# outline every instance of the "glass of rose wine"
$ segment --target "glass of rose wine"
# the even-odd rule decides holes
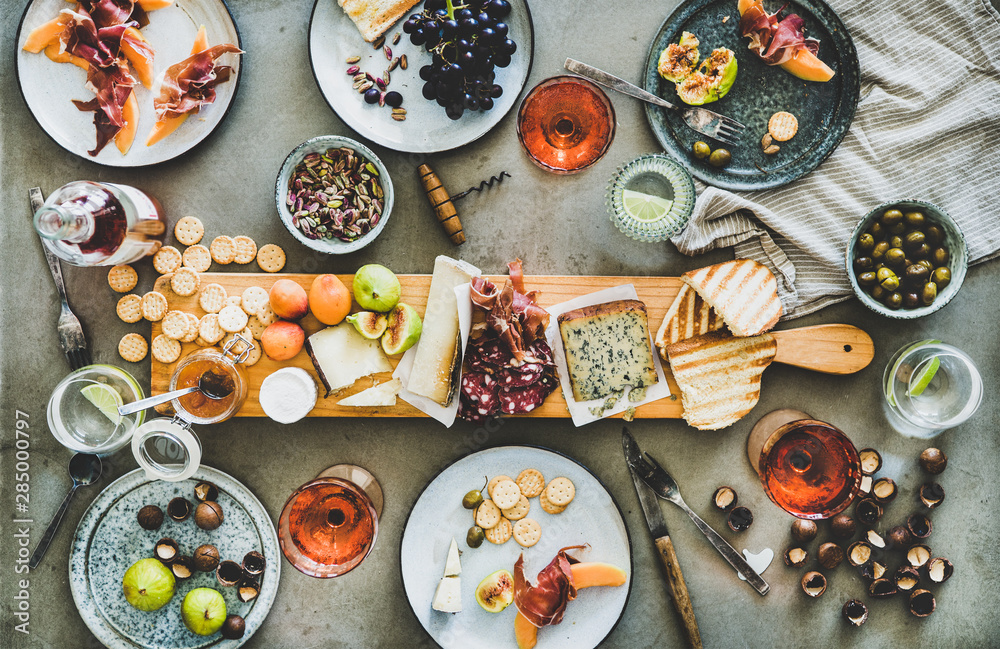
[[[342,464],[331,467],[293,492],[281,512],[278,532],[280,545],[285,556],[294,567],[305,574],[320,578],[329,578],[343,575],[358,566],[374,547],[383,500],[380,486],[370,472],[358,466]]]
[[[763,487],[769,498],[782,509],[796,517],[807,519],[823,519],[831,517],[847,508],[858,493],[862,474],[858,452],[849,438],[834,426],[811,418],[801,411],[779,410],[768,414],[755,425],[748,440],[748,455],[754,468],[759,473]]]

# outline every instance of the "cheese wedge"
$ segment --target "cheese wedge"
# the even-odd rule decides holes
[[[353,385],[357,379],[381,372],[392,372],[392,367],[385,355],[378,340],[370,340],[363,337],[351,323],[345,321],[337,325],[325,328],[312,335],[306,340],[305,347],[325,388],[327,397]]]
[[[439,255],[436,259],[423,321],[421,337],[417,345],[411,373],[406,388],[411,393],[426,397],[444,406],[451,402],[457,385],[455,371],[461,362],[461,357],[458,306],[454,289],[480,275],[480,270],[468,263]]]
[[[445,567],[444,576],[447,577],[455,577],[459,576],[461,572],[460,553],[456,539],[453,537],[450,545]]]
[[[396,396],[402,386],[400,379],[393,379],[372,387],[353,395],[339,401],[338,405],[344,406],[363,407],[392,406],[396,405]]]
[[[443,576],[439,582],[432,603],[432,608],[438,611],[450,613],[456,613],[461,611],[461,604],[460,575],[461,571],[460,554],[456,540],[453,536],[449,549]]]

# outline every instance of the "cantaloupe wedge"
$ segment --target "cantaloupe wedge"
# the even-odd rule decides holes
[[[73,55],[66,51],[60,51],[61,47],[60,43],[56,42],[49,45],[44,49],[46,56],[56,63],[70,63],[79,67],[85,71],[89,70],[89,63],[83,58]]]
[[[147,12],[165,8],[173,5],[174,0],[138,0],[137,4],[139,4],[142,9]]]
[[[39,53],[52,44],[58,44],[67,26],[66,19],[61,15],[38,27],[30,32],[23,47],[24,50],[33,53]]]
[[[538,628],[531,624],[531,623],[519,610],[516,614],[514,628],[517,645],[519,649],[533,649],[537,643],[537,638]]]
[[[155,123],[146,143],[147,146],[152,146],[175,131],[187,118],[190,113],[185,113],[180,115],[159,120]],[[207,33],[205,27],[201,26],[197,34],[192,47],[191,54],[196,54],[208,48]]]
[[[201,25],[197,33],[192,47],[191,54],[195,54],[209,48],[206,29],[204,25]]]
[[[152,88],[153,78],[153,59],[137,48],[134,45],[130,40],[123,38],[121,41],[121,49],[128,61],[135,71],[138,79],[146,88]],[[126,29],[126,34],[138,41],[145,43],[146,41],[139,30],[134,27],[130,27]]]
[[[804,49],[798,49],[790,60],[779,65],[782,69],[796,77],[807,81],[826,82],[833,78],[835,72],[821,60],[809,51]]]
[[[126,154],[132,145],[136,134],[139,117],[139,108],[137,99],[134,91],[129,94],[121,112],[125,123],[115,136],[115,143],[122,155]]]

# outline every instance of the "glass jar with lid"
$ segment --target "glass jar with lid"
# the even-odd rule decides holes
[[[211,347],[198,350],[180,360],[171,377],[169,387],[170,391],[196,386],[204,374],[212,372],[214,380],[228,384],[232,389],[228,396],[220,399],[211,399],[199,391],[172,400],[173,407],[178,416],[191,423],[210,424],[227,420],[236,414],[245,402],[248,390],[247,373],[241,364],[255,344],[237,333],[222,351]]]

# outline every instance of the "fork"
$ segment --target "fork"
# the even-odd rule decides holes
[[[682,108],[668,102],[620,78],[581,62],[568,58],[564,65],[567,70],[592,80],[611,89],[661,107],[679,111],[686,124],[693,130],[730,145],[736,145],[745,126],[733,119],[700,107]]]
[[[60,345],[67,358],[72,370],[76,370],[92,363],[91,357],[80,321],[69,307],[59,260],[48,248],[43,241],[42,246],[48,265],[61,300],[61,311],[57,324],[57,329]],[[42,207],[44,201],[40,187],[34,187],[29,190],[29,196],[32,214]]]
[[[649,453],[644,453],[645,459],[640,457],[636,463],[636,467],[646,479],[644,481],[656,492],[658,496],[675,504],[685,511],[699,529],[730,564],[735,569],[746,578],[748,583],[762,595],[766,595],[771,588],[734,548],[687,506],[680,493],[675,481]]]

